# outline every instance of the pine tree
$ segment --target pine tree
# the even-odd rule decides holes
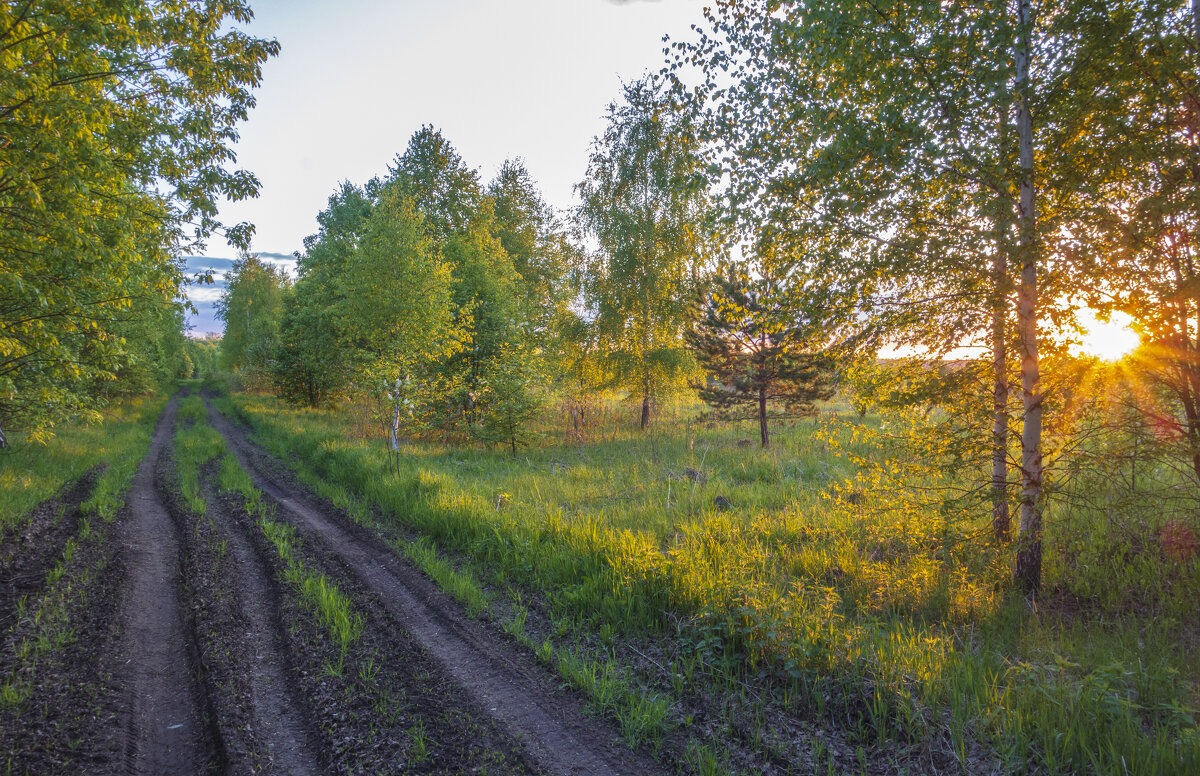
[[[778,284],[767,278],[751,279],[743,268],[729,267],[714,280],[714,289],[701,298],[698,318],[686,337],[699,362],[713,380],[699,389],[701,399],[721,411],[752,405],[759,422],[762,448],[769,447],[768,413],[770,404],[781,405],[792,413],[812,411],[814,402],[832,397],[832,359],[823,354],[811,352],[811,339],[816,329],[812,319],[796,310]]]

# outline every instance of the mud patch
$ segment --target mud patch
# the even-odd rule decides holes
[[[193,679],[194,654],[180,609],[180,547],[175,527],[156,489],[155,471],[175,426],[177,398],[171,399],[159,420],[147,455],[137,469],[122,518],[120,536],[125,552],[129,583],[120,610],[125,634],[116,656],[121,666],[118,679],[123,690],[123,719],[125,771],[138,774],[191,774],[217,771],[220,764],[212,749]]]
[[[120,714],[113,697],[113,645],[121,638],[113,613],[120,606],[124,576],[115,526],[100,522],[63,568],[63,577],[42,603],[57,615],[37,617],[31,608],[39,604],[31,597],[26,612],[6,631],[0,657],[0,683],[23,687],[29,698],[16,706],[0,703],[0,740],[4,741],[3,772],[15,774],[112,773],[121,757]],[[17,657],[22,650],[35,649],[39,639],[49,639],[53,647],[34,659]]]
[[[335,556],[298,536],[293,538],[294,555],[309,575],[321,575],[349,599],[355,615],[362,617],[362,632],[345,653],[286,578],[286,568],[273,546],[256,527],[252,535],[257,551],[269,562],[282,592],[282,614],[290,653],[294,656],[300,689],[321,738],[329,773],[346,774],[367,773],[454,774],[470,773],[527,774],[536,772],[526,764],[518,746],[503,733],[491,719],[474,705],[380,604],[378,597],[358,584]]]
[[[302,705],[298,703],[279,619],[279,593],[270,573],[250,544],[229,506],[237,507],[229,498],[218,498],[211,483],[218,463],[213,461],[201,473],[201,493],[208,508],[205,515],[190,514],[174,489],[167,504],[178,525],[183,547],[186,584],[182,598],[190,631],[196,635],[199,673],[228,773],[283,773],[299,776],[323,772],[311,745]]]

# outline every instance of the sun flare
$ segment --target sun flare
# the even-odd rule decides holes
[[[1118,361],[1136,348],[1140,341],[1139,335],[1131,328],[1132,320],[1128,315],[1120,312],[1113,313],[1108,321],[1101,321],[1092,310],[1085,308],[1079,312],[1078,320],[1084,330],[1080,343],[1071,349],[1077,354],[1096,357],[1106,361]]]

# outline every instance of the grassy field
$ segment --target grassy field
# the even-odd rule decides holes
[[[1046,589],[1063,593],[1033,609],[1008,593],[1010,548],[978,538],[973,526],[949,526],[935,514],[871,509],[871,492],[845,497],[854,467],[829,447],[851,448],[852,429],[831,427],[827,417],[784,428],[770,452],[744,445],[750,429],[690,426],[687,433],[643,436],[634,431],[585,446],[538,445],[515,458],[501,452],[417,444],[405,448],[399,476],[387,474],[381,444],[354,440],[346,414],[291,409],[269,398],[240,394],[235,405],[265,444],[350,510],[374,506],[472,563],[488,580],[541,596],[579,632],[671,638],[675,657],[725,680],[768,674],[796,707],[850,720],[863,744],[945,737],[966,766],[972,747],[985,747],[1010,771],[1180,773],[1200,770],[1195,622],[1183,607],[1200,592],[1197,561],[1175,566],[1163,558],[1150,581],[1172,581],[1152,608],[1109,608],[1070,597],[1073,563],[1048,558]],[[1058,552],[1051,521],[1047,553]]]
[[[10,449],[0,453],[0,540],[19,528],[32,509],[95,466],[104,467],[93,494],[85,506],[87,511],[110,519],[124,502],[124,494],[138,464],[148,448],[155,422],[166,400],[165,395],[127,401],[106,411],[102,423],[65,425],[55,428],[55,435],[44,444],[24,440],[14,433]]]

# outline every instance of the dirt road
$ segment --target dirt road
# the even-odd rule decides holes
[[[210,421],[225,437],[243,467],[252,474],[255,485],[279,505],[279,516],[295,524],[306,536],[338,557],[366,588],[376,594],[385,609],[455,681],[481,707],[519,741],[540,774],[649,774],[661,771],[655,763],[639,757],[620,744],[616,730],[606,722],[585,714],[577,698],[560,691],[557,680],[539,666],[529,664],[513,647],[461,612],[461,607],[439,591],[419,570],[330,510],[291,480],[280,464],[254,445],[240,428],[210,407]]]
[[[137,774],[194,774],[209,771],[216,766],[203,729],[204,719],[194,682],[194,660],[180,605],[180,550],[176,528],[156,488],[156,471],[175,426],[177,399],[171,399],[158,422],[149,451],[136,472],[128,499],[128,518],[119,536],[126,549],[128,585],[121,609],[124,637],[118,657],[118,685],[126,689],[124,725],[126,772]]]

